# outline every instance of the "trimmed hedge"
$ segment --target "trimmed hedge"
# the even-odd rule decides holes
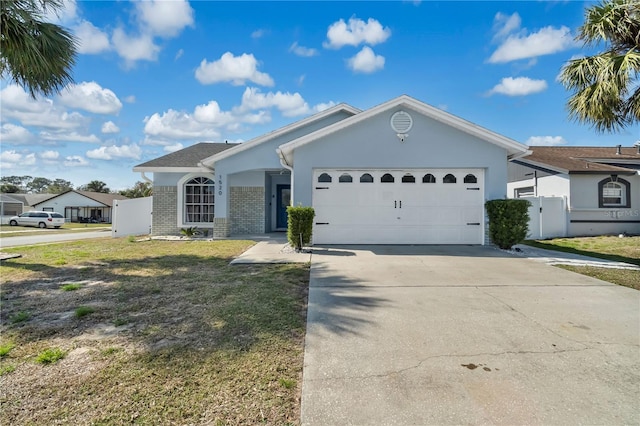
[[[308,245],[311,241],[313,225],[313,219],[315,216],[315,212],[312,207],[292,206],[287,207],[288,219],[288,230],[287,235],[289,243],[298,251],[302,250],[303,246]]]
[[[527,235],[529,218],[528,209],[530,205],[530,201],[519,199],[498,199],[486,201],[485,206],[489,220],[489,235],[492,242],[502,249],[511,249],[513,245],[520,243],[525,240]]]

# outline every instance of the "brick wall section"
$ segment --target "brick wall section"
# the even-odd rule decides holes
[[[177,187],[173,186],[153,186],[153,194],[152,235],[156,236],[173,235],[180,235],[180,230],[177,226]]]
[[[232,235],[253,234],[260,234],[265,232],[265,191],[263,187],[231,187],[229,195],[230,205],[229,213],[230,225],[230,232]]]
[[[213,232],[212,234],[213,238],[224,238],[230,236],[229,222],[226,218],[222,218],[215,217],[213,225]]]

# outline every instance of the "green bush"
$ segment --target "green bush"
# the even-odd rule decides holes
[[[298,251],[311,242],[313,223],[313,219],[315,215],[315,211],[312,207],[292,206],[287,207],[288,219],[288,231],[287,235],[289,243]]]
[[[511,249],[513,245],[517,244],[525,240],[528,230],[528,224],[529,220],[528,209],[530,205],[530,201],[519,199],[498,199],[496,200],[489,200],[485,204],[489,220],[489,233],[491,241],[499,247],[503,249]]]

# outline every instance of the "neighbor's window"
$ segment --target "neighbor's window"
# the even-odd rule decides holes
[[[608,178],[599,182],[598,186],[599,192],[599,207],[630,207],[630,184],[628,181],[615,177]]]
[[[214,198],[215,188],[214,181],[206,177],[196,177],[186,182],[184,186],[184,214],[186,223],[209,223],[214,221]]]

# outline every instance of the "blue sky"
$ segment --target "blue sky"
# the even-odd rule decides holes
[[[67,1],[63,13],[49,18],[71,29],[78,39],[80,52],[73,73],[75,83],[56,96],[31,100],[22,89],[5,80],[0,81],[1,175],[26,175],[68,179],[76,186],[101,179],[113,190],[129,187],[142,178],[131,170],[133,166],[200,141],[243,142],[341,102],[364,110],[403,93],[518,141],[530,145],[609,146],[630,146],[640,138],[640,128],[636,125],[618,134],[598,134],[590,128],[570,121],[564,108],[568,94],[556,79],[565,60],[591,53],[573,40],[589,2],[569,1],[367,2]]]

